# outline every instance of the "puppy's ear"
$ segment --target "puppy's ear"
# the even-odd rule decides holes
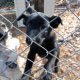
[[[26,25],[28,24],[29,16],[30,15],[23,14],[18,18],[17,19],[18,22],[19,20],[23,19],[23,24]]]
[[[25,19],[26,18],[27,20],[28,16],[24,14],[20,15],[17,19],[17,21],[22,20],[20,19]]]
[[[60,17],[58,16],[53,16],[49,18],[50,24],[53,28],[58,28],[58,25],[63,23],[62,22],[62,21]]]

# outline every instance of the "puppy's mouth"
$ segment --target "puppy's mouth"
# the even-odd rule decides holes
[[[5,63],[8,67],[8,68],[13,69],[17,68],[17,64],[15,62],[9,61]]]
[[[45,39],[46,38],[41,38],[41,41],[40,38],[34,38],[31,40],[32,39],[27,38],[26,41],[29,46],[32,42],[32,40],[34,41],[33,44],[35,42],[41,45],[44,41]]]

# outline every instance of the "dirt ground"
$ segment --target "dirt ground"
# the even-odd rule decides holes
[[[80,23],[79,25],[80,21],[79,23],[80,16],[80,12],[79,9],[75,9],[73,10],[77,17],[78,15],[78,18],[77,18],[69,11],[67,11],[60,16],[62,18],[63,24],[64,25],[60,25],[58,29],[55,30],[57,37],[58,40],[63,40],[63,38],[68,41],[65,42],[65,43],[60,46],[60,50],[59,65],[59,70],[57,74],[53,74],[56,76],[53,76],[53,80],[80,80],[80,51],[77,49],[80,49],[80,34],[79,36],[80,32]],[[15,29],[11,31],[14,33],[14,30],[16,34],[13,36],[17,35],[16,36],[20,41],[20,46],[18,50],[17,51],[20,56],[19,56],[17,61],[19,66],[20,71],[23,73],[25,65],[25,63],[28,51],[29,51],[29,48],[25,41],[26,37],[24,34],[19,31]],[[37,57],[35,61],[36,62],[37,62],[36,66],[35,64],[32,71],[32,76],[36,78],[38,80],[39,80],[40,76],[41,78],[40,74],[42,73],[43,69],[41,69],[41,66],[43,66],[45,62],[46,61],[40,58],[36,55]],[[25,32],[25,27],[24,29],[22,28],[19,29]],[[72,33],[73,31],[76,33]],[[57,16],[59,14],[58,12]],[[73,34],[71,35],[70,35],[71,33]]]
[[[79,71],[80,73],[80,66],[79,64],[80,60],[80,56],[79,51],[77,51],[80,47],[80,36],[79,38],[80,30],[79,22],[78,18],[80,18],[80,14],[79,9],[75,9],[77,10],[74,10],[74,13],[79,17],[77,18],[69,11],[67,11],[63,14],[61,16],[63,23],[63,25],[60,25],[58,29],[55,30],[57,35],[58,41],[59,39],[63,40],[61,39],[68,37],[66,36],[70,36],[66,39],[68,41],[66,42],[62,45],[61,44],[60,51],[60,55],[59,66],[59,70],[57,74],[54,74],[58,77],[53,76],[53,80],[60,80],[60,78],[64,80],[80,80]],[[40,76],[41,77],[40,75],[42,72],[43,71],[40,67],[40,66],[44,66],[43,65],[45,61],[46,60],[40,60],[42,59],[38,57],[37,56],[36,61],[38,61],[38,62],[36,66],[35,64],[32,71],[33,74],[31,75],[33,76],[37,79],[39,80]],[[22,54],[20,55],[26,57],[25,54],[26,56],[29,50],[29,47],[27,50],[26,47],[28,47],[25,42],[25,38],[27,38],[22,34],[23,35],[19,35],[18,38],[21,42],[21,45],[18,51],[18,53]],[[25,60],[24,59],[24,63],[22,59],[19,64],[21,68],[21,69],[23,73],[24,68],[23,70],[24,67],[23,64],[25,64]],[[76,33],[72,33],[73,31]],[[25,51],[22,53],[20,52]],[[71,33],[73,34],[71,35],[70,35]],[[38,67],[37,65],[39,65],[39,67]]]

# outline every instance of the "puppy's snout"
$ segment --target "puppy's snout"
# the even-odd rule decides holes
[[[9,68],[13,69],[17,68],[17,64],[11,61],[9,61],[5,63]]]

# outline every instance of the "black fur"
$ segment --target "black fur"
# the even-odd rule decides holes
[[[49,17],[44,14],[45,13],[38,12],[38,14],[35,12],[31,12],[32,10],[30,9],[27,11],[31,10],[30,11],[30,15],[24,15],[24,14],[19,17],[18,20],[18,21],[22,19],[23,19],[23,23],[26,27],[27,32],[26,30],[26,32],[29,37],[28,37],[26,39],[26,43],[28,43],[30,45],[31,44],[30,49],[29,53],[28,54],[27,58],[31,60],[30,62],[28,59],[26,62],[24,73],[27,73],[25,72],[32,68],[33,63],[31,62],[32,60],[34,63],[36,53],[41,57],[45,57],[46,55],[46,57],[48,60],[48,61],[44,66],[44,68],[48,70],[49,63],[50,63],[52,59],[55,58],[55,66],[57,66],[58,60],[59,59],[57,59],[54,57],[53,57],[49,54],[47,55],[46,51],[47,49],[49,51],[51,50],[55,48],[56,48],[56,44],[55,40],[56,42],[56,37],[55,32],[53,36],[50,35],[52,34],[50,34],[52,30],[49,26],[52,26],[54,28],[58,28],[58,26],[61,22],[62,24],[61,18],[57,16],[55,16]],[[42,47],[41,47],[37,45],[37,44],[33,42],[32,45],[29,36],[30,37],[36,42],[41,45]],[[52,51],[51,54],[55,55],[57,57],[59,57],[59,53],[57,51],[57,53],[54,51]],[[47,28],[46,30],[39,35],[38,34],[44,29]],[[47,75],[43,78],[46,78],[43,80],[48,80]],[[56,69],[55,67],[54,72],[57,72],[57,68]],[[47,20],[45,20],[41,17],[43,17]],[[44,49],[42,48],[43,46],[46,50],[44,50]],[[25,75],[22,76],[22,77],[23,78]],[[26,80],[25,78],[24,80]]]

